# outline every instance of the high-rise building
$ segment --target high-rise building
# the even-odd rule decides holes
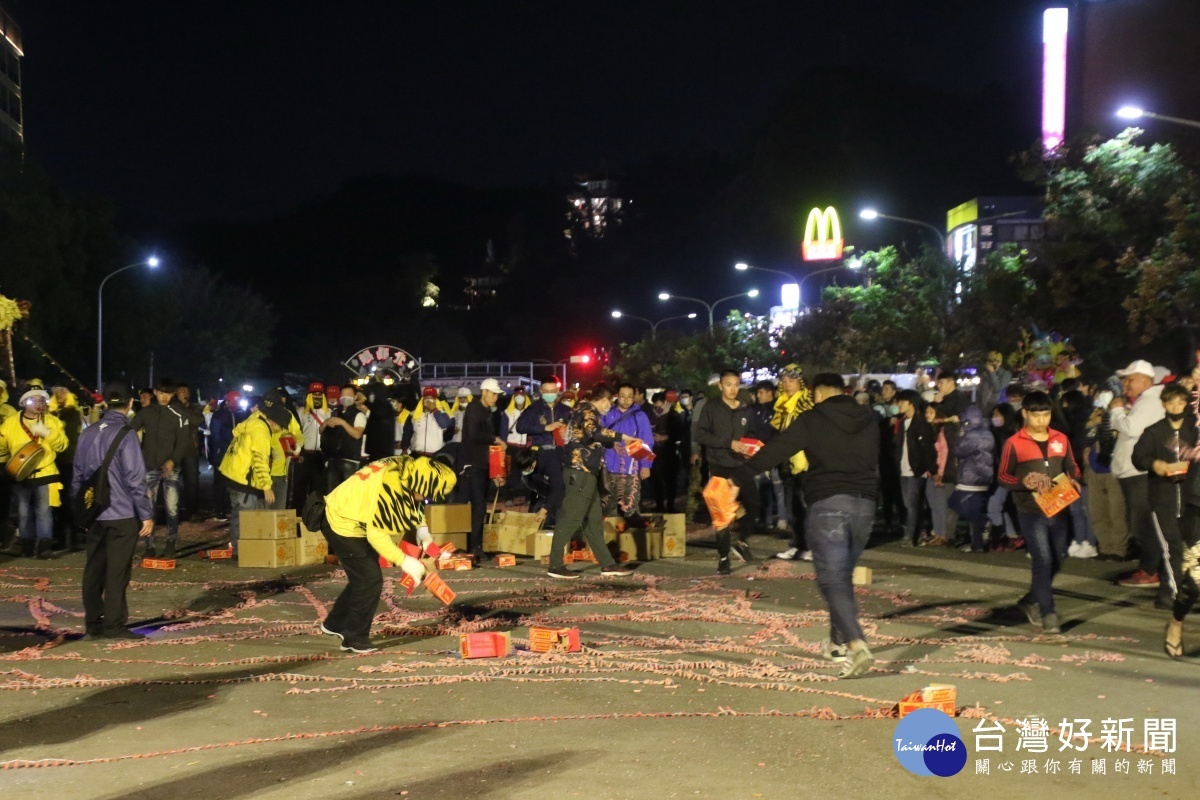
[[[0,35],[4,39],[0,44],[0,142],[24,144],[24,128],[21,77],[21,60],[24,54],[20,29],[4,8],[0,6]]]
[[[568,196],[570,207],[567,216],[569,225],[564,231],[565,238],[572,239],[578,235],[585,235],[600,239],[613,227],[621,225],[625,200],[617,196],[617,182],[610,179],[593,180],[582,178],[576,181],[577,189]]]

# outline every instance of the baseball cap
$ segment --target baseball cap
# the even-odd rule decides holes
[[[1154,366],[1154,370],[1155,374],[1153,379],[1155,384],[1161,384],[1169,381],[1168,380],[1171,376],[1171,371],[1167,368],[1163,366]]]
[[[790,363],[781,370],[779,374],[780,378],[798,378],[802,377],[802,369],[800,365],[796,363]]]
[[[1146,360],[1139,359],[1131,362],[1129,366],[1123,370],[1119,370],[1115,373],[1121,377],[1126,377],[1137,374],[1145,376],[1154,379],[1155,377],[1155,368]]]
[[[667,390],[665,398],[666,402],[673,404],[678,401],[679,395],[677,391],[673,390]]]
[[[19,403],[23,405],[29,400],[39,396],[48,403],[50,399],[50,395],[43,389],[30,389],[21,396]]]
[[[113,380],[105,381],[102,390],[102,397],[103,401],[111,405],[124,405],[132,400],[132,393],[129,384],[123,380],[115,379]]]
[[[308,385],[308,392],[311,394],[325,394],[325,388],[324,384],[318,381],[314,381]]]
[[[457,397],[461,398],[466,397],[470,397],[472,394],[470,390],[466,387],[460,387],[457,391]]]
[[[438,395],[438,391],[435,387],[431,386],[423,387],[422,393],[422,397],[430,397],[436,399]]]
[[[270,390],[264,394],[258,404],[258,409],[272,422],[281,427],[287,427],[290,420],[290,415],[279,392],[275,390]]]
[[[482,381],[480,385],[481,392],[485,390],[497,394],[502,394],[502,390],[497,380],[493,378],[487,378]]]
[[[235,390],[231,390],[226,393],[225,398],[226,405],[235,405],[241,398],[241,393]]]

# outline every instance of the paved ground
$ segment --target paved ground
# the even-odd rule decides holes
[[[173,574],[135,569],[130,610],[152,637],[144,643],[79,642],[81,554],[48,561],[0,560],[0,797],[9,798],[464,798],[788,798],[817,793],[890,798],[994,797],[1047,791],[1063,797],[1188,796],[1200,787],[1195,659],[1173,662],[1160,652],[1165,613],[1152,608],[1152,593],[1110,585],[1119,564],[1072,560],[1057,583],[1065,635],[1046,637],[1000,610],[1020,595],[1029,580],[1024,553],[981,556],[884,544],[866,553],[876,580],[858,594],[878,661],[870,675],[842,682],[816,652],[827,623],[809,565],[771,561],[716,578],[713,553],[698,527],[687,559],[652,562],[627,581],[592,579],[563,586],[524,559],[517,567],[448,575],[459,601],[448,611],[426,594],[389,602],[374,630],[387,649],[369,656],[344,656],[314,626],[343,583],[331,566],[257,571],[187,558]],[[971,754],[964,772],[951,779],[911,776],[892,756],[893,706],[905,694],[935,681],[958,686],[959,731]],[[529,623],[560,622],[582,628],[583,653],[541,656],[521,649],[505,660],[462,661],[457,655],[458,633],[504,628],[523,646]],[[1079,757],[1081,774],[1069,775],[1071,752],[1059,753],[1058,731],[1050,733],[1047,754],[1017,752],[1016,720],[1044,716],[1055,730],[1062,719],[1090,718],[1093,741]],[[1101,719],[1132,719],[1132,743],[1141,750],[1146,719],[1177,718],[1177,753],[1109,753],[1101,749]],[[976,753],[974,726],[1002,724],[1004,753]],[[196,543],[221,535],[212,524],[185,526],[185,538]],[[765,537],[753,542],[765,554],[781,542]],[[976,775],[976,758],[989,757],[990,775]],[[1045,774],[1047,757],[1060,759],[1060,774]],[[1019,774],[1025,759],[1035,760],[1038,774]],[[1106,775],[1092,775],[1093,759],[1103,759]]]

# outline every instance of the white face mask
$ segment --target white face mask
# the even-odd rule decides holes
[[[518,396],[520,397],[515,398],[514,403],[516,408],[522,408],[525,406],[526,402],[524,397]]]
[[[343,396],[338,400],[343,408],[348,408],[354,405],[355,401],[354,397],[350,396]]]

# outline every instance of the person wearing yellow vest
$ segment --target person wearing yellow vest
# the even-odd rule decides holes
[[[231,508],[230,531],[230,544],[236,558],[240,535],[240,511],[265,509],[275,501],[270,464],[273,441],[277,434],[288,426],[291,415],[283,404],[282,397],[274,390],[263,395],[251,416],[234,428],[232,440],[220,464],[219,471],[227,482]]]
[[[320,626],[321,632],[339,638],[341,651],[367,653],[378,650],[370,641],[370,629],[382,592],[383,580],[379,557],[396,564],[418,583],[424,578],[425,569],[419,559],[405,555],[392,540],[414,530],[422,550],[432,539],[425,520],[424,505],[426,500],[437,502],[449,495],[456,483],[455,470],[441,460],[448,456],[430,458],[401,455],[376,461],[360,469],[326,495],[320,527],[347,576],[347,585]],[[306,507],[305,520],[310,517]]]
[[[784,488],[784,496],[790,503],[787,520],[791,522],[792,533],[789,540],[789,547],[775,556],[780,559],[812,561],[812,555],[805,543],[803,503],[799,489],[799,477],[809,466],[804,452],[800,451],[791,456],[786,469],[780,467],[780,475]],[[779,374],[779,393],[776,400],[771,424],[778,432],[787,429],[801,413],[811,410],[814,406],[812,395],[802,378],[802,368],[793,362],[784,367]],[[780,521],[784,520],[784,508],[780,508]]]
[[[288,423],[273,434],[271,445],[270,472],[272,479],[272,489],[276,499],[266,506],[270,509],[281,510],[287,507],[289,480],[289,467],[292,460],[300,454],[303,440],[303,431],[294,413],[288,410]]]
[[[68,439],[61,421],[47,413],[50,396],[44,389],[31,389],[20,398],[19,411],[10,415],[0,425],[0,464],[5,464],[24,447],[34,441],[45,450],[40,464],[30,476],[13,484],[12,491],[18,502],[19,524],[19,540],[6,552],[11,555],[34,556],[43,559],[48,558],[52,547],[53,521],[51,508],[60,506],[61,479],[56,463],[56,456],[68,447]]]
[[[8,511],[11,505],[11,492],[12,482],[0,475],[0,542],[6,541],[9,535]],[[9,395],[6,381],[0,380],[0,424],[16,413],[15,408],[9,404]],[[0,469],[5,465],[1,462]]]

